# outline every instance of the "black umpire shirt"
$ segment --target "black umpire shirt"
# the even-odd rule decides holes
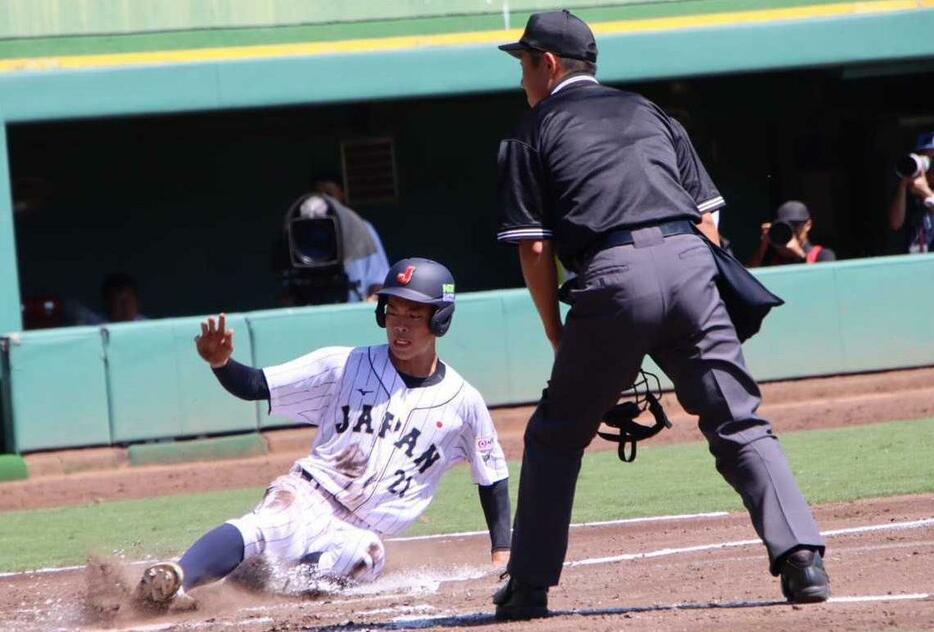
[[[523,116],[513,134],[501,142],[498,155],[500,219],[497,238],[504,243],[528,240],[554,240],[558,256],[565,267],[576,272],[579,259],[599,242],[600,237],[616,229],[628,229],[680,219],[699,222],[701,214],[719,209],[725,204],[696,153],[683,127],[642,96],[601,85],[588,75],[577,75],[559,84],[553,92]]]

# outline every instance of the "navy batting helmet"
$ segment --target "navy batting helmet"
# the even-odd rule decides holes
[[[439,337],[445,334],[450,325],[455,307],[455,287],[453,275],[444,265],[428,259],[420,258],[406,258],[395,263],[390,269],[385,279],[382,289],[377,292],[379,297],[376,312],[377,324],[381,327],[386,327],[386,308],[389,296],[395,296],[415,302],[432,305],[437,308],[430,321],[429,326],[431,333]]]

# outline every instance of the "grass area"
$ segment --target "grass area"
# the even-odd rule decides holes
[[[0,569],[5,571],[83,563],[88,552],[123,553],[129,560],[178,554],[208,528],[247,511],[260,499],[262,488],[142,500],[0,514]],[[825,430],[805,431],[781,437],[803,491],[813,504],[934,491],[934,419]],[[739,498],[717,474],[704,442],[654,447],[648,442],[633,465],[619,462],[614,452],[595,453],[586,457],[579,482],[573,518],[575,522],[643,516],[743,509]],[[446,477],[432,506],[409,534],[414,535],[484,529],[484,523],[476,492],[467,468],[457,468]],[[511,463],[513,497],[518,485],[518,463]]]
[[[402,19],[359,22],[258,28],[222,29],[97,36],[73,36],[0,40],[0,59],[207,48],[212,47],[245,46],[400,36],[495,30],[503,28],[503,17],[498,13],[481,15]],[[575,14],[590,22],[643,19],[687,15],[697,15],[723,12],[838,3],[846,0],[758,0],[753,3],[746,0],[684,0],[658,3],[574,9]],[[529,12],[516,12],[511,15],[511,27],[523,28]]]

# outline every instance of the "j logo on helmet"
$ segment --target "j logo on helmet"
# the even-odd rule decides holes
[[[403,285],[407,285],[411,280],[412,277],[415,270],[415,266],[407,266],[407,267],[404,273],[398,273],[397,278],[398,282]]]

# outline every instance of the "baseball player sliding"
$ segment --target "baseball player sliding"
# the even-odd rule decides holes
[[[510,519],[506,462],[491,418],[480,394],[436,355],[436,339],[449,329],[455,307],[454,279],[445,266],[423,258],[402,259],[390,269],[377,301],[376,322],[386,329],[388,344],[369,347],[325,347],[287,363],[259,370],[233,361],[233,330],[227,329],[224,315],[206,320],[196,341],[199,354],[209,363],[224,389],[245,400],[269,400],[271,413],[319,427],[309,455],[295,462],[289,473],[274,480],[253,512],[227,522],[199,538],[178,561],[154,564],[144,571],[135,597],[151,604],[181,607],[195,605],[189,590],[226,577],[245,560],[261,554],[286,565],[310,564],[319,577],[356,582],[371,581],[380,575],[386,559],[382,538],[405,531],[427,508],[444,473],[458,462],[469,462],[492,539],[492,563],[503,566],[509,559]]]

